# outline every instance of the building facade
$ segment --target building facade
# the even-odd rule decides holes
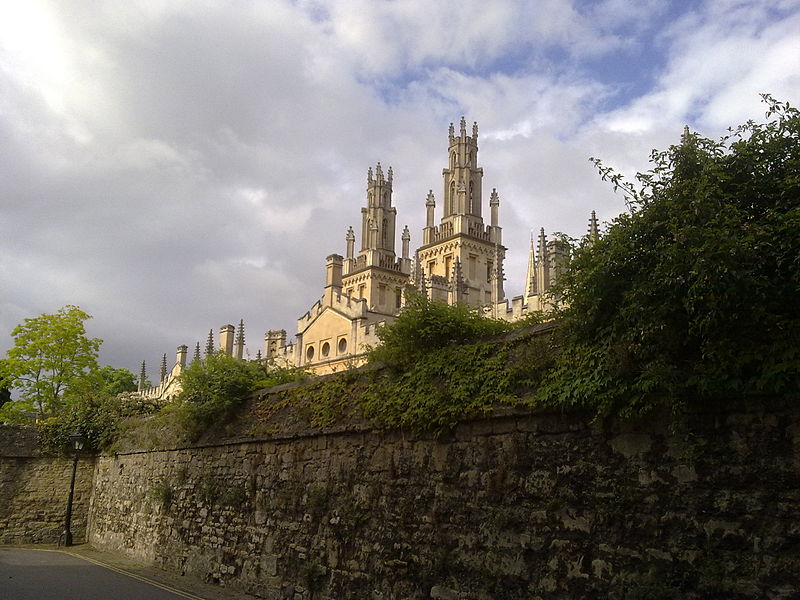
[[[523,294],[509,300],[505,296],[504,248],[500,223],[500,196],[494,187],[484,202],[483,171],[478,162],[479,138],[477,122],[469,130],[462,116],[457,133],[452,122],[449,127],[446,165],[443,169],[439,223],[435,222],[437,202],[432,188],[425,199],[426,220],[419,247],[410,255],[411,234],[405,225],[400,235],[400,256],[396,253],[397,231],[397,211],[392,202],[393,172],[390,166],[385,174],[380,163],[367,171],[365,205],[361,209],[360,239],[351,226],[345,234],[345,255],[333,254],[326,257],[324,295],[298,319],[295,335],[290,340],[285,329],[268,330],[264,337],[264,346],[256,358],[287,367],[302,367],[316,374],[325,374],[360,365],[368,348],[379,343],[378,330],[394,320],[403,306],[405,288],[412,285],[433,300],[454,304],[463,303],[495,319],[517,320],[535,311],[547,312],[553,306],[548,291],[565,265],[571,248],[559,239],[547,239],[543,228],[531,241]],[[141,393],[162,396],[177,393],[174,381],[186,365],[186,346],[179,346],[176,364],[168,373],[163,359],[160,384]],[[242,323],[234,341],[234,325],[224,325],[220,331],[220,349],[241,359],[245,333]],[[598,235],[597,218],[592,211],[588,237],[590,244]],[[213,351],[213,332],[209,336],[206,352]],[[484,208],[488,209],[488,224],[483,220]],[[200,357],[199,342],[195,350],[195,360]]]

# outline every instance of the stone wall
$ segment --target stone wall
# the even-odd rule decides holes
[[[20,428],[0,426],[0,544],[56,543],[64,528],[64,520],[73,460],[68,458],[38,456],[35,435],[32,431]],[[79,462],[73,505],[73,516],[71,529],[74,543],[84,542],[86,538],[86,527],[94,467],[93,459],[83,457]]]
[[[120,551],[162,567],[269,598],[465,598],[788,598],[800,595],[800,409],[774,406],[767,410],[725,410],[693,415],[676,424],[662,418],[625,426],[594,423],[578,416],[511,414],[460,425],[450,438],[437,440],[403,434],[350,431],[100,458],[96,466],[89,541],[98,548]]]

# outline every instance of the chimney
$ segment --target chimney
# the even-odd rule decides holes
[[[228,324],[221,327],[220,332],[220,347],[224,352],[226,356],[232,356],[233,352],[235,328],[232,324]]]
[[[337,254],[332,254],[326,258],[326,277],[325,294],[324,298],[326,303],[331,305],[335,296],[341,294],[342,287],[343,257]]]
[[[179,366],[179,370],[183,370],[186,366],[187,357],[188,351],[188,347],[185,345],[181,345],[177,347],[176,356],[176,364]]]

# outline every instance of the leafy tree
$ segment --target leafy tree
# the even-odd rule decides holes
[[[507,322],[485,318],[478,312],[463,304],[452,306],[442,302],[433,301],[410,286],[406,291],[406,304],[394,323],[378,330],[378,337],[382,344],[370,351],[370,361],[383,363],[388,366],[399,369],[407,368],[428,353],[452,344],[461,344],[471,342],[481,338],[509,330],[511,326]]]
[[[593,246],[579,249],[557,289],[567,303],[559,315],[563,320],[562,353],[539,398],[559,406],[594,405],[602,411],[643,412],[655,402],[759,393],[796,395],[800,389],[800,112],[765,95],[769,107],[766,124],[745,123],[718,142],[686,132],[680,144],[652,154],[652,170],[637,175],[638,186],[627,183],[620,176],[597,162],[602,176],[624,191],[631,210],[612,221],[603,237]]]
[[[81,377],[74,379],[64,392],[64,403],[68,405],[79,402],[81,398],[91,396],[115,396],[122,393],[135,392],[137,388],[137,377],[128,369],[113,367],[108,365],[92,371]]]
[[[3,377],[15,388],[19,390],[19,400],[13,404],[16,413],[28,413],[43,419],[54,414],[63,406],[63,395],[68,386],[78,378],[87,375],[97,368],[97,357],[101,339],[87,337],[84,322],[91,317],[76,306],[68,305],[54,313],[26,319],[11,332],[15,345],[9,351],[3,365]]]

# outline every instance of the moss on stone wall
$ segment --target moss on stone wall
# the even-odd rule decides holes
[[[372,433],[369,423],[323,434],[305,433],[220,446],[100,458],[97,472],[91,543],[152,561],[165,568],[243,589],[266,598],[362,598],[366,594],[387,598],[757,598],[800,593],[800,560],[797,501],[800,497],[800,410],[774,401],[762,408],[733,408],[622,424],[591,422],[577,415],[512,414],[462,423],[440,438],[402,432]],[[165,484],[171,489],[169,510],[150,491]]]

